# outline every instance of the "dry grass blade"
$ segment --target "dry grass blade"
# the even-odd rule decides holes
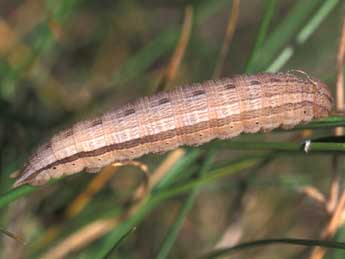
[[[343,192],[341,197],[333,214],[329,222],[326,227],[323,231],[321,235],[321,238],[325,240],[329,239],[333,237],[336,231],[340,226],[342,222],[342,216],[345,206],[345,192]],[[312,259],[321,259],[324,257],[325,253],[325,249],[320,247],[316,247],[313,251],[310,257]]]
[[[98,174],[95,177],[88,185],[83,192],[78,195],[69,205],[65,212],[65,218],[68,219],[72,218],[79,214],[82,210],[90,201],[95,194],[102,190],[104,186],[116,172],[116,168],[125,164],[114,164],[114,166],[110,166],[106,167]],[[136,166],[140,168],[144,174],[144,179],[143,184],[140,185],[134,193],[130,201],[130,204],[135,203],[141,200],[149,190],[149,174],[146,166],[134,160],[130,165]],[[56,238],[61,231],[61,226],[57,225],[49,228],[44,236],[38,247],[45,246],[49,243]],[[96,232],[101,234],[103,232]],[[79,245],[80,241],[77,242]],[[93,233],[93,231],[90,232]]]
[[[130,165],[139,168],[143,174],[144,178],[141,185],[140,185],[134,193],[134,194],[130,202],[131,204],[139,201],[142,200],[149,191],[150,189],[150,177],[149,170],[146,164],[142,163],[138,161],[129,161],[128,163],[124,164],[120,162],[118,162],[111,165],[115,167],[120,166]]]
[[[98,174],[95,177],[87,186],[84,191],[79,194],[68,206],[64,214],[65,219],[69,219],[74,217],[79,214],[82,210],[89,202],[96,193],[100,191],[113,175],[116,169],[110,166],[105,168]],[[54,225],[49,227],[38,243],[36,249],[43,247],[52,242],[61,232],[63,226],[59,225]]]
[[[116,171],[117,167],[125,165],[126,164],[116,163],[111,166],[106,167],[97,175],[95,177],[88,185],[83,192],[74,199],[66,210],[65,217],[70,218],[76,215],[83,209],[96,193],[100,191],[113,175]],[[133,161],[129,164],[139,168],[144,174],[144,181],[143,188],[139,187],[140,193],[143,193],[143,190],[147,190],[147,188],[149,181],[149,175],[148,171],[147,166],[136,161]]]
[[[193,23],[193,10],[192,6],[187,6],[185,10],[185,14],[183,26],[181,36],[178,43],[174,53],[166,70],[166,71],[158,85],[156,92],[158,92],[162,90],[166,90],[168,83],[175,78],[182,59],[185,53],[186,48],[189,41]],[[185,149],[179,148],[170,153],[164,161],[160,165],[155,171],[150,178],[150,189],[161,180],[164,176],[173,166],[185,153]]]
[[[234,35],[237,24],[238,17],[240,5],[240,0],[234,0],[231,6],[229,18],[226,32],[221,50],[218,62],[217,63],[214,72],[213,77],[216,78],[220,77],[222,74],[224,65],[229,48]]]
[[[327,227],[323,232],[321,236],[324,238],[330,238],[335,232],[340,225],[342,221],[342,216],[345,206],[345,192],[343,192],[341,197],[340,198],[336,208],[335,209],[332,217]]]
[[[345,53],[345,20],[344,18],[339,44],[337,56],[337,72],[336,95],[336,108],[337,112],[344,112],[345,105],[344,98],[345,98],[344,91],[344,77],[343,72]],[[333,211],[335,208],[338,200],[339,192],[339,173],[340,175],[339,168],[339,157],[335,156],[333,160],[333,172],[334,172],[332,181],[331,186],[328,208],[329,211]],[[344,134],[344,128],[339,127],[335,129],[335,135],[340,136]]]
[[[339,196],[339,192],[340,186],[339,188],[340,183],[340,179],[339,174],[340,176],[339,160],[339,156],[334,156],[332,162],[332,168],[333,174],[331,182],[330,190],[329,194],[329,198],[327,204],[327,211],[331,213],[334,211],[337,205]]]
[[[330,190],[329,198],[327,202],[327,210],[331,213],[331,217],[328,223],[325,227],[321,234],[321,239],[329,239],[333,237],[336,231],[340,226],[342,222],[342,215],[345,208],[345,192],[344,190],[339,200],[338,198],[340,185],[339,180],[340,182],[339,176],[340,172],[339,165],[339,157],[334,155],[332,163],[333,175],[331,183]],[[343,112],[345,107],[344,92],[344,79],[343,70],[345,54],[345,18],[342,25],[341,37],[340,38],[337,56],[337,68],[336,103],[336,108],[337,112]],[[313,251],[310,257],[312,259],[322,259],[325,254],[325,249],[320,247],[316,247]],[[344,128],[339,127],[335,129],[335,135],[339,136],[344,134]]]
[[[216,244],[213,249],[219,249],[233,246],[237,245],[240,241],[243,235],[243,223],[239,216],[236,220],[229,225],[223,233],[221,238],[220,239]]]
[[[337,62],[337,75],[336,90],[337,88],[336,104],[337,112],[344,112],[345,105],[344,100],[345,97],[344,92],[344,76],[343,72],[345,53],[345,19],[344,19],[342,27],[342,31],[338,49]],[[338,136],[343,134],[344,132],[344,128],[336,128],[336,135]]]
[[[98,173],[87,186],[84,191],[77,196],[69,205],[65,212],[65,217],[67,218],[71,218],[78,214],[88,203],[96,193],[100,191],[113,175],[116,171],[116,167],[105,167],[99,174]]]
[[[23,245],[25,245],[25,241],[21,238],[18,236],[6,230],[2,229],[0,229],[0,232],[13,239]]]
[[[109,232],[112,228],[118,224],[119,220],[117,218],[115,219],[98,220],[86,226],[80,230],[74,233],[55,246],[42,256],[41,258],[46,259],[57,259],[65,257],[66,255],[83,247],[84,247],[105,234]]]
[[[185,16],[181,34],[178,44],[175,50],[174,54],[171,59],[168,67],[160,82],[158,84],[156,91],[158,92],[166,89],[166,85],[172,80],[176,77],[177,72],[183,58],[189,41],[192,28],[193,16],[193,10],[192,6],[187,6],[185,10]]]
[[[344,112],[345,105],[344,84],[344,77],[343,72],[345,53],[345,19],[344,19],[342,27],[341,37],[340,38],[337,56],[337,72],[336,95],[336,108],[337,112]],[[332,181],[331,186],[329,202],[328,209],[329,211],[333,211],[335,209],[337,201],[339,194],[339,164],[338,159],[339,159],[336,155],[333,160],[333,172],[334,172]],[[344,134],[344,128],[339,127],[335,129],[335,135],[340,136]]]
[[[151,187],[157,184],[170,169],[174,166],[176,162],[180,160],[185,154],[186,153],[184,149],[180,148],[171,152],[159,166],[152,175],[150,181],[150,183]]]
[[[51,258],[55,259],[62,258],[71,252],[76,251],[82,248],[101,237],[113,229],[119,223],[124,219],[136,212],[140,207],[140,203],[131,203],[131,205],[126,212],[122,215],[113,219],[102,220],[98,220],[93,222],[72,234],[52,248],[45,253],[41,258]],[[150,180],[150,184],[147,190],[149,190],[160,180],[185,153],[184,149],[177,149],[169,155],[153,173],[153,175]],[[134,194],[134,198],[142,197],[146,197],[142,193],[141,185]]]
[[[326,199],[324,195],[316,188],[313,186],[306,186],[302,188],[301,187],[300,191],[313,200],[320,204],[325,206],[326,204]]]

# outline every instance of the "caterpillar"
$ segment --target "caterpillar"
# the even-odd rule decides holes
[[[214,81],[208,81],[181,87],[169,92],[162,92],[150,97],[144,97],[117,109],[105,113],[97,117],[79,122],[67,129],[60,131],[44,144],[38,147],[28,160],[19,174],[14,186],[25,184],[38,185],[44,184],[50,179],[83,171],[94,172],[113,162],[130,161],[145,154],[168,151],[183,145],[197,146],[216,138],[221,139],[233,138],[241,133],[254,133],[260,131],[266,132],[278,127],[289,129],[300,123],[306,123],[313,119],[328,116],[332,109],[333,98],[326,84],[305,74],[303,77],[288,73],[261,73],[254,75],[239,75]]]

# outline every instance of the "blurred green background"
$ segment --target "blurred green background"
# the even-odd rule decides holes
[[[9,231],[25,241],[24,245],[4,234],[0,236],[0,258],[107,258],[193,258],[219,247],[228,247],[247,240],[286,237],[317,239],[328,216],[323,206],[301,192],[305,186],[313,186],[327,195],[332,173],[332,151],[306,155],[298,150],[304,137],[301,132],[279,132],[241,136],[235,140],[220,141],[201,147],[186,149],[138,204],[130,204],[131,197],[142,180],[140,172],[136,167],[121,167],[96,190],[78,212],[69,214],[70,208],[79,203],[74,199],[88,190],[96,175],[84,173],[64,178],[42,187],[23,187],[9,192],[13,180],[8,177],[10,173],[20,168],[32,149],[51,135],[74,122],[124,104],[138,97],[154,93],[165,74],[179,41],[188,6],[192,21],[192,27],[187,46],[175,77],[166,84],[166,88],[212,79],[220,54],[227,28],[232,0],[106,0],[102,1],[82,0],[0,0],[0,105],[1,229]],[[345,1],[327,0],[284,0],[277,1],[241,0],[236,29],[225,59],[222,76],[263,71],[300,69],[325,81],[335,94],[337,50],[345,8]],[[238,252],[230,258],[308,258],[312,249],[301,246],[273,245]],[[152,174],[170,154],[154,154],[139,159],[148,165]],[[312,131],[312,137],[330,136],[334,133],[329,128]],[[327,253],[328,258],[343,258],[344,253]],[[335,240],[341,241],[342,231],[341,227]],[[94,226],[89,232],[79,232],[88,226]],[[103,224],[103,233],[97,227],[96,223]],[[201,179],[203,183],[202,187],[196,184]]]

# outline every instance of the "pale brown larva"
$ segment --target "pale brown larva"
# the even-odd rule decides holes
[[[132,160],[148,153],[167,151],[183,145],[199,145],[216,138],[223,139],[235,137],[243,132],[252,133],[262,130],[269,131],[278,127],[291,128],[300,123],[307,122],[314,118],[318,118],[328,116],[331,110],[333,99],[326,85],[320,81],[312,79],[305,75],[303,78],[287,73],[262,73],[255,75],[244,75],[226,79],[206,82],[178,88],[174,91],[160,93],[151,97],[145,97],[113,111],[108,112],[98,117],[77,123],[70,128],[59,132],[35,151],[19,174],[14,186],[18,186],[27,183],[34,185],[45,184],[49,179],[84,171],[94,172],[102,167],[115,162]]]

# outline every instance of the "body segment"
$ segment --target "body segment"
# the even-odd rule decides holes
[[[326,117],[330,112],[332,105],[332,97],[326,85],[317,80],[283,73],[263,73],[249,76],[245,75],[215,81],[211,81],[178,88],[170,92],[165,92],[149,97],[140,98],[135,102],[106,113],[98,117],[77,123],[70,128],[62,131],[53,136],[47,143],[39,147],[33,154],[21,172],[14,186],[26,183],[37,185],[42,184],[50,179],[79,172],[83,170],[94,172],[111,163],[132,160],[148,153],[164,152],[183,145],[199,145],[216,138],[225,139],[234,137],[243,132],[248,133],[254,133],[260,130],[269,131],[278,127],[291,128],[298,124],[307,122],[314,118]]]

